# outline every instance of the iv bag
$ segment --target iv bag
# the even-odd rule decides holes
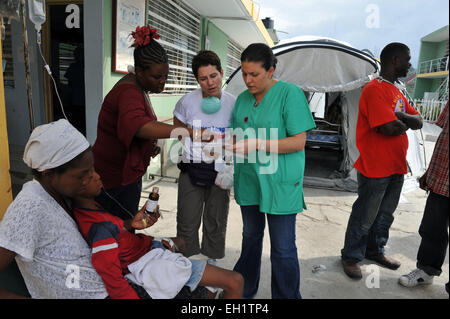
[[[37,31],[41,31],[41,25],[45,22],[46,18],[45,4],[45,0],[28,0],[29,19],[33,22]]]

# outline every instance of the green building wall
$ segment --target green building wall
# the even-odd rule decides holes
[[[416,81],[413,97],[415,99],[423,99],[425,91],[426,92],[435,92],[439,87],[441,83],[441,79],[440,78],[434,79],[421,78],[417,78]]]
[[[426,36],[421,39],[421,45],[417,70],[419,70],[421,62],[432,60],[444,57],[446,53],[448,39],[443,41],[437,42],[430,42],[425,40],[430,37],[436,34],[444,32],[448,32],[448,26],[445,26]],[[417,77],[416,79],[413,96],[414,99],[423,99],[425,92],[435,92],[439,87],[443,78],[429,78]]]

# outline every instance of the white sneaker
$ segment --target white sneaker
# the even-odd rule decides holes
[[[419,269],[415,269],[408,274],[404,275],[399,278],[399,283],[404,286],[407,287],[414,287],[420,285],[432,284],[433,282],[433,276],[426,274],[423,270]]]
[[[217,266],[217,259],[208,258],[207,263],[213,266]]]

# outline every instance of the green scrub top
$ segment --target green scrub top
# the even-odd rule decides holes
[[[303,181],[305,162],[305,152],[304,150],[286,154],[280,154],[255,151],[248,154],[246,159],[235,155],[234,189],[236,202],[241,206],[258,205],[261,212],[280,215],[297,213],[303,211],[306,207],[303,196]],[[254,106],[256,100],[253,94],[246,90],[238,96],[232,115],[231,126],[238,139],[246,138],[258,138],[276,140],[285,138],[303,132],[308,131],[315,128],[315,123],[303,91],[294,84],[282,81],[277,81],[266,94],[257,107]]]

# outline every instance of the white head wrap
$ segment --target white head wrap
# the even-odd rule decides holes
[[[25,147],[23,158],[24,162],[31,168],[41,172],[45,170],[55,168],[67,163],[87,149],[90,145],[86,138],[65,119],[60,120],[39,126],[34,129]]]

